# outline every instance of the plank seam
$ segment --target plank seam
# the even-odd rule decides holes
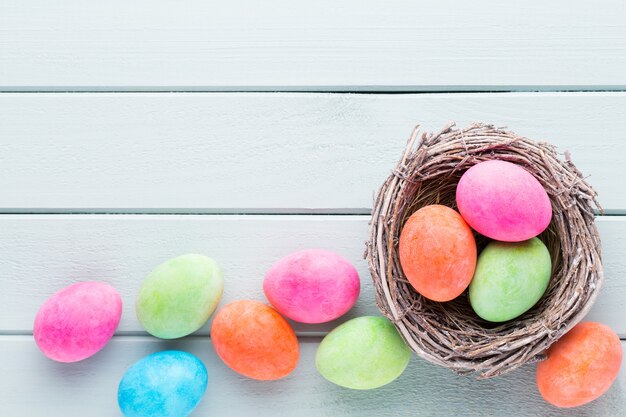
[[[193,334],[177,339],[161,339],[150,335],[144,332],[121,332],[113,335],[113,338],[135,338],[160,341],[182,341],[190,339],[201,339],[203,338],[210,339],[210,335],[204,334]],[[21,331],[7,331],[3,332],[0,332],[0,338],[9,337],[29,337],[33,336],[33,332]],[[328,332],[314,332],[300,333],[296,332],[298,339],[316,339],[323,338]],[[621,341],[626,341],[626,334],[618,334]]]
[[[312,94],[324,93],[335,94],[361,94],[365,95],[390,94],[400,95],[429,94],[454,94],[458,93],[495,94],[520,93],[520,92],[535,93],[602,92],[626,92],[626,85],[612,86],[595,85],[583,86],[519,86],[497,87],[469,86],[444,86],[440,88],[429,86],[396,87],[392,86],[357,86],[351,87],[325,86],[310,88],[303,86],[292,87],[280,86],[256,86],[248,88],[240,87],[209,87],[203,86],[193,87],[159,86],[137,87],[83,87],[75,86],[53,87],[12,87],[0,86],[0,93],[22,93],[27,94],[50,93],[62,94],[73,93],[81,94],[98,93],[117,93],[121,94],[134,93],[224,93],[289,93]]]
[[[105,209],[22,209],[0,208],[0,215],[112,215],[163,216],[161,215],[218,216],[258,215],[269,216],[367,216],[371,215],[371,209],[367,208],[357,209],[352,208],[320,209],[240,209],[128,209],[109,208]],[[610,217],[622,217],[626,216],[626,209],[614,209],[612,210],[606,210],[602,215],[598,210],[594,210],[595,217],[599,218]]]

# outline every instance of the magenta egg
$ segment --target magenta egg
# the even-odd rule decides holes
[[[311,249],[293,253],[282,258],[270,268],[265,277],[263,285],[264,292],[268,300],[281,314],[295,321],[306,323],[321,323],[333,320],[344,314],[356,303],[360,290],[360,282],[358,274],[353,265],[344,258],[330,251],[319,249]]]
[[[535,177],[519,165],[504,161],[492,160],[476,164],[465,172],[459,181],[456,191],[456,200],[459,211],[467,223],[475,230],[481,234],[496,240],[510,242],[517,242],[526,240],[536,236],[546,229],[550,222],[552,215],[551,203],[545,190]]]
[[[81,282],[69,286],[52,295],[40,308],[35,319],[33,332],[35,341],[41,351],[49,358],[61,362],[75,362],[88,358],[101,350],[112,337],[120,321],[122,310],[122,300],[116,289],[104,283],[98,282]]]

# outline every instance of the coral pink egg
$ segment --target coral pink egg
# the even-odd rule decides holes
[[[545,400],[556,406],[564,408],[576,407],[595,400],[607,391],[615,380],[619,372],[622,360],[622,348],[620,339],[616,333],[606,325],[595,322],[586,322],[578,324],[551,346],[547,352],[547,359],[539,363],[536,372],[536,379],[538,388]]]
[[[509,242],[515,242],[527,240],[538,235],[546,229],[550,222],[552,215],[551,203],[545,190],[536,178],[520,166],[509,162],[494,160],[478,163],[465,172],[459,181],[456,192],[456,199],[459,211],[465,220],[474,230],[492,239]]]
[[[299,356],[299,348],[297,336],[289,324],[276,310],[258,301],[246,300],[231,302],[220,309],[214,318],[211,329],[211,341],[217,354],[227,366],[236,372],[253,379],[262,380],[274,380],[282,378],[289,374],[296,368]]]
[[[120,321],[122,310],[122,301],[120,296],[114,288],[106,284],[98,282],[81,282],[67,287],[52,295],[40,308],[35,319],[33,332],[35,340],[40,350],[49,358],[61,362],[76,362],[92,356],[103,348],[113,335]]]
[[[296,321],[306,323],[321,323],[330,321],[339,317],[348,311],[356,303],[360,290],[360,280],[356,270],[349,261],[330,251],[318,249],[312,249],[293,253],[281,259],[269,269],[264,280],[263,287],[266,296],[272,305],[282,314]]]
[[[421,208],[411,215],[405,224],[400,235],[399,248],[399,257],[403,271],[410,283],[420,294],[429,299],[442,302],[451,300],[463,293],[470,283],[475,270],[477,259],[477,249],[473,234],[470,228],[460,215],[454,209],[441,205],[432,205]]]

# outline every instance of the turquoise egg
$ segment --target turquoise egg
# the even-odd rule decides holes
[[[125,417],[184,417],[189,415],[199,403],[207,388],[208,376],[206,368],[200,360],[190,353],[179,351],[162,351],[150,355],[133,364],[125,373],[118,387],[118,404]]]
[[[469,294],[470,304],[478,316],[490,322],[504,322],[515,318],[527,311],[536,304],[545,292],[549,283],[551,272],[551,261],[549,251],[540,239],[536,238],[516,243],[494,241],[488,244],[478,257],[476,269],[469,287]]]

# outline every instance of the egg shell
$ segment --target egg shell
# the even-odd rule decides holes
[[[409,217],[402,229],[399,242],[399,257],[403,271],[410,283],[420,294],[429,299],[442,302],[452,300],[461,294],[466,289],[470,282],[475,269],[477,252],[475,240],[471,229],[459,214],[451,208],[441,205],[429,205],[418,210]]]
[[[88,358],[101,350],[112,337],[120,321],[122,310],[122,300],[116,289],[102,282],[87,281],[71,285],[53,294],[40,308],[35,318],[33,332],[35,341],[40,350],[49,358],[61,362],[75,362]]]
[[[258,380],[275,380],[285,377],[295,369],[299,358],[299,345],[295,333],[287,321],[275,310],[269,306],[257,301],[247,300],[242,300],[230,303],[220,309],[213,319],[211,330],[211,340],[217,354],[227,366],[236,372],[250,378]]]
[[[360,281],[357,271],[348,260],[330,251],[319,249],[311,249],[293,253],[282,258],[268,270],[263,283],[263,290],[268,300],[281,314],[295,321],[306,323],[321,323],[333,320],[344,314],[356,303],[360,290]]]
[[[165,339],[172,339],[182,337],[192,333],[204,325],[215,310],[221,299],[224,287],[223,273],[215,261],[209,257],[197,254],[187,254],[166,261],[153,270],[142,283],[136,303],[136,311],[138,319],[147,332],[157,337]]]
[[[564,408],[576,407],[595,400],[608,390],[618,375],[622,359],[622,347],[618,335],[606,325],[594,322],[585,322],[578,324],[550,347],[547,352],[547,359],[538,364],[536,374],[538,388],[545,400],[556,406]]]
[[[411,356],[410,351],[392,323],[384,317],[370,316],[365,316],[350,320],[340,325],[325,336],[318,348],[316,355],[316,369],[326,380],[343,387],[362,390],[377,388],[392,382],[406,369]]]
[[[535,177],[519,165],[504,161],[491,160],[476,164],[466,171],[460,179],[456,191],[456,200],[459,211],[468,224],[479,233],[493,239],[502,241],[513,242],[523,241],[538,235],[546,229],[550,222],[552,215],[552,207],[546,191]]]
[[[475,273],[469,288],[469,297],[471,306],[480,317],[490,322],[502,322],[518,317],[535,305],[545,292],[549,283],[551,272],[551,258],[548,250],[541,240],[533,238],[523,242],[503,242],[493,241],[486,246],[479,256]]]
[[[188,416],[200,402],[207,388],[208,376],[206,368],[200,360],[192,354],[181,351],[161,351],[145,357],[134,364],[126,371],[119,384],[118,391],[118,404],[125,417],[181,417]]]

